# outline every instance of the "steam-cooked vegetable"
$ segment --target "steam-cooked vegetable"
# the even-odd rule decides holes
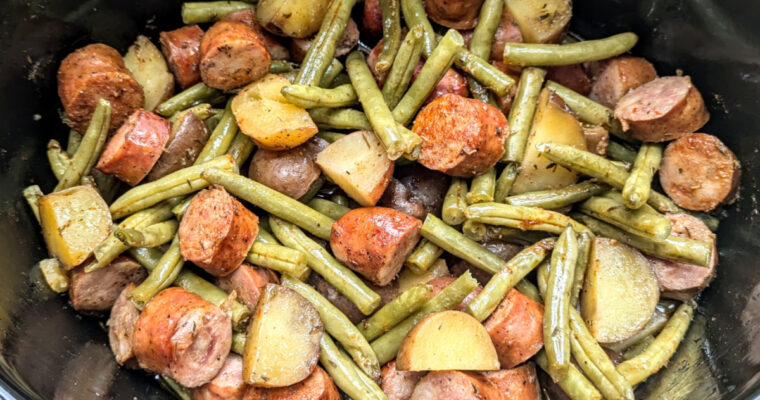
[[[125,67],[130,71],[137,82],[142,86],[144,94],[144,109],[152,111],[160,104],[171,97],[174,89],[174,77],[169,70],[166,62],[161,52],[147,37],[140,35],[132,46],[130,46],[124,58]]]

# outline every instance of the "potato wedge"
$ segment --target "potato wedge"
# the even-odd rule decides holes
[[[123,58],[126,68],[130,71],[137,82],[142,86],[145,100],[143,108],[149,111],[153,111],[158,105],[169,98],[173,94],[174,86],[174,76],[169,70],[168,66],[161,52],[147,37],[140,34],[134,44],[130,46]]]
[[[319,344],[324,327],[317,311],[310,302],[291,289],[273,284],[267,284],[260,297],[252,321],[249,326],[244,353],[243,368],[243,377],[246,383],[259,387],[282,387],[295,384],[307,378],[314,370],[318,361],[320,350]]]
[[[565,105],[563,101],[549,89],[543,89],[539,97],[538,104],[531,129],[520,171],[513,185],[511,194],[518,194],[532,191],[561,188],[576,182],[578,178],[578,174],[563,167],[556,165],[540,154],[535,145],[545,142],[553,142],[569,145],[583,150],[587,150],[586,143],[581,124]]]
[[[601,343],[610,343],[625,340],[644,328],[653,315],[659,299],[658,281],[647,259],[635,249],[614,240],[596,237],[592,244],[581,300],[581,309],[582,315],[594,337]]]
[[[329,178],[362,206],[374,206],[383,194],[391,179],[395,164],[389,159],[382,144],[374,133],[370,131],[356,131],[336,141],[328,146],[317,155],[316,163]]]
[[[323,20],[329,4],[330,0],[260,0],[256,10],[256,16],[259,23],[266,30],[276,35],[298,38],[304,38],[316,33],[319,29]]]
[[[474,318],[466,313],[451,310],[431,314],[418,323],[409,333],[403,341],[396,360],[396,368],[400,371],[430,371],[453,370],[488,371],[500,370],[500,366],[497,354],[491,339],[483,325]]]
[[[51,193],[40,198],[38,203],[43,235],[48,249],[53,256],[57,258],[66,269],[70,269],[80,264],[92,255],[93,250],[109,235],[112,224],[112,219],[107,205],[95,188],[87,186],[77,186],[62,191]]]
[[[253,139],[256,144],[262,148],[273,150],[286,150],[299,146],[317,133],[318,129],[306,110],[291,104],[280,94],[280,90],[291,83],[286,78],[276,75],[268,74],[245,87],[232,101],[231,107],[241,131]]]
[[[419,284],[423,284],[439,277],[447,277],[451,276],[449,269],[445,260],[441,258],[433,263],[426,272],[418,275],[414,273],[408,268],[403,268],[397,279],[398,283],[398,289],[399,293],[402,293],[408,289]]]
[[[517,23],[522,34],[523,38],[526,43],[558,43],[564,36],[568,29],[570,20],[572,15],[572,4],[571,0],[507,0],[506,5],[509,12]]]

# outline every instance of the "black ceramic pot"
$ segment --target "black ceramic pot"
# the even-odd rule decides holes
[[[49,138],[64,139],[68,130],[59,122],[55,75],[60,60],[69,52],[88,43],[105,42],[124,52],[139,32],[155,38],[160,29],[179,26],[180,1],[154,0],[137,1],[97,0],[0,0],[0,274],[0,397],[6,399],[163,399],[171,397],[146,373],[118,368],[106,344],[106,334],[101,320],[75,314],[65,299],[34,285],[28,272],[33,264],[46,256],[40,232],[20,193],[23,187],[35,182],[48,191],[55,185],[43,151]],[[719,231],[720,260],[717,280],[703,293],[700,310],[689,336],[663,377],[651,379],[639,393],[644,397],[678,399],[760,399],[760,242],[760,216],[757,203],[760,157],[760,3],[743,0],[606,0],[576,0],[573,30],[586,39],[633,29],[642,38],[635,51],[653,61],[661,74],[671,74],[680,67],[702,91],[713,118],[703,131],[719,136],[740,158],[743,168],[741,200],[728,211]]]

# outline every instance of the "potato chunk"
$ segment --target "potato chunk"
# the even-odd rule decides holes
[[[263,28],[272,33],[279,36],[285,36],[297,38],[304,38],[316,33],[319,29],[321,25],[330,3],[330,0],[260,0],[256,10],[256,16],[259,23]]]
[[[100,244],[109,234],[112,224],[111,214],[106,203],[94,188],[87,186],[77,186],[65,190],[49,194],[40,198],[39,203],[40,217],[44,239],[51,254],[57,258],[66,269],[70,269],[84,262],[92,253],[96,246]]]
[[[506,5],[507,9],[517,23],[524,39],[525,43],[557,43],[562,39],[567,31],[572,14],[572,5],[571,0],[507,0]]]
[[[172,95],[174,88],[174,77],[168,68],[168,66],[161,52],[147,37],[140,35],[132,46],[131,45],[123,58],[125,66],[132,74],[137,82],[142,86],[145,97],[143,109],[152,111],[162,102],[167,99]]]

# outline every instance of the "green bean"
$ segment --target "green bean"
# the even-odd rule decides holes
[[[301,68],[296,78],[295,83],[305,85],[317,85],[321,80],[328,66],[334,58],[335,51],[340,38],[343,34],[350,18],[352,8],[357,2],[357,0],[336,0],[331,3],[325,15],[320,28],[314,39],[301,64]]]
[[[505,150],[502,160],[517,163],[522,162],[534,115],[537,107],[538,97],[542,87],[546,74],[546,70],[538,68],[527,68],[522,71],[515,96],[509,113],[510,131],[505,142]]]
[[[639,150],[628,178],[625,182],[622,192],[624,203],[628,208],[637,209],[644,205],[647,201],[651,190],[651,184],[655,174],[659,167],[663,153],[662,145],[655,143],[643,143]]]
[[[178,222],[175,220],[169,220],[141,228],[133,228],[117,229],[114,234],[120,240],[126,245],[130,247],[157,247],[172,240],[178,229]]]
[[[341,133],[337,132],[327,131],[319,131],[316,136],[321,138],[325,140],[329,143],[333,143],[338,140],[346,136],[346,134]]]
[[[496,181],[496,173],[495,168],[492,167],[484,173],[473,178],[470,189],[466,195],[466,200],[468,204],[473,204],[477,203],[490,202],[494,202],[494,197]]]
[[[209,2],[187,2],[183,3],[181,12],[183,23],[187,25],[210,22],[217,21],[221,19],[228,14],[238,11],[245,10],[254,10],[256,5],[240,1],[211,1]]]
[[[52,171],[56,179],[60,180],[63,176],[66,170],[71,164],[71,159],[68,155],[62,148],[60,143],[56,139],[52,139],[48,142],[47,149],[47,158]]]
[[[114,219],[118,219],[157,204],[163,200],[196,192],[208,186],[208,182],[200,177],[203,171],[212,168],[216,168],[237,173],[237,166],[232,156],[223,155],[204,163],[195,165],[181,169],[154,181],[136,186],[123,194],[111,204],[110,209]]]
[[[69,132],[66,151],[69,157],[73,157],[76,151],[81,143],[83,136],[78,132],[72,129]]]
[[[464,179],[458,178],[453,178],[451,185],[445,195],[442,210],[442,217],[445,222],[450,225],[457,225],[462,224],[465,220],[464,211],[467,206],[466,194],[468,193],[467,183]]]
[[[657,242],[664,240],[669,236],[672,226],[671,221],[659,214],[650,207],[643,207],[636,210],[628,209],[621,202],[609,197],[602,197],[594,196],[580,204],[579,210],[583,213],[601,220],[632,234],[643,237],[648,237]]]
[[[301,251],[276,244],[269,244],[258,241],[253,244],[246,257],[246,261],[252,264],[274,270],[283,274],[287,274],[300,279],[306,279],[311,271],[307,268],[306,255]]]
[[[422,40],[422,47],[423,53],[426,57],[430,57],[437,44],[437,39],[433,27],[428,19],[422,0],[401,0],[401,8],[403,15],[405,21],[410,30],[414,30],[417,26],[421,27],[423,35]]]
[[[235,136],[226,153],[233,158],[238,169],[240,169],[253,152],[255,145],[251,138],[239,131]]]
[[[260,243],[274,245],[279,245],[279,243],[276,239],[272,233],[265,229],[261,221],[265,219],[260,220],[259,229],[257,237],[255,241]],[[289,274],[292,276],[297,276],[293,274]],[[266,219],[266,220],[268,224],[268,219]]]
[[[39,199],[45,194],[41,190],[41,188],[37,185],[32,185],[23,189],[22,194],[26,200],[33,214],[38,222],[40,222],[40,216],[38,203]]]
[[[544,298],[545,309],[543,323],[543,333],[545,340],[545,349],[548,360],[549,374],[557,381],[566,377],[570,362],[570,335],[569,316],[570,300],[578,254],[578,243],[576,233],[569,224],[561,234],[554,247],[551,258],[550,268],[546,291]]]
[[[298,69],[298,64],[285,60],[272,60],[269,69],[269,73],[274,74],[279,74],[286,73],[294,71]]]
[[[349,206],[349,201],[348,197],[344,195],[339,193],[336,193],[331,196],[330,200],[336,203],[337,204],[347,207]]]
[[[588,231],[588,229],[578,222],[561,213],[556,212],[535,207],[530,207],[516,206],[498,203],[480,203],[468,206],[465,210],[465,217],[485,224],[505,226],[527,230],[541,230],[556,234],[560,234],[569,223],[578,232]]]
[[[468,238],[474,241],[479,242],[483,241],[487,233],[487,228],[485,224],[471,220],[465,220],[461,227],[462,233]]]
[[[335,109],[327,108],[314,108],[308,110],[311,118],[321,127],[325,127],[330,129],[353,130],[372,130],[372,126],[363,112],[357,110],[340,108]]]
[[[468,270],[453,282],[447,286],[435,296],[426,302],[421,308],[371,343],[381,365],[393,359],[396,355],[405,337],[414,326],[425,317],[430,314],[451,309],[455,307],[478,286],[477,281],[473,278]],[[428,218],[432,215],[428,214]]]
[[[302,203],[307,203],[311,200],[317,195],[324,185],[327,179],[321,174],[308,188],[306,192],[300,197],[297,200]]]
[[[206,103],[199,104],[173,114],[169,119],[172,124],[172,130],[171,135],[169,141],[170,143],[180,126],[178,123],[183,117],[189,113],[194,114],[198,119],[205,120],[216,114],[212,111],[211,104]]]
[[[606,156],[614,160],[622,161],[630,164],[634,163],[637,156],[637,152],[630,149],[624,145],[618,143],[614,141],[610,141],[607,146],[606,152]]]
[[[100,193],[102,198],[108,203],[111,203],[114,197],[120,188],[120,181],[115,176],[104,173],[97,169],[94,168],[90,170],[91,177],[94,181],[95,185]]]
[[[538,288],[526,279],[522,279],[515,285],[515,289],[537,302],[542,302],[543,300],[539,293]]]
[[[422,239],[415,248],[409,255],[405,261],[405,266],[410,269],[414,273],[419,275],[427,271],[433,264],[443,253],[443,249],[442,249],[426,239]]]
[[[457,51],[454,60],[456,66],[471,76],[481,84],[489,89],[499,96],[506,96],[515,83],[514,79],[497,68],[484,59],[473,54],[464,47],[460,47]]]
[[[181,385],[173,379],[167,376],[159,375],[158,377],[168,390],[173,393],[176,398],[180,400],[192,400],[192,390]]]
[[[320,79],[319,87],[328,88],[334,86],[332,85],[338,86],[344,84],[350,83],[350,81],[343,82],[342,80],[337,78],[344,76],[346,74],[341,74],[344,68],[343,64],[335,57],[327,67],[321,80]]]
[[[172,284],[180,273],[183,267],[184,261],[180,253],[179,238],[176,234],[169,248],[161,257],[155,267],[144,281],[130,292],[128,296],[137,308],[142,310],[149,300],[158,293]]]
[[[407,135],[397,129],[397,125],[393,115],[385,102],[369,68],[360,52],[354,51],[346,58],[346,67],[353,85],[356,89],[357,94],[373,130],[385,147],[389,159],[395,160],[404,154],[412,154],[421,143],[421,138],[413,133]]]
[[[504,4],[504,0],[485,0],[481,7],[477,24],[474,29],[470,43],[470,51],[475,55],[486,60],[490,59],[492,42],[498,28],[501,19],[502,11]],[[485,102],[489,101],[490,97],[483,87],[475,80],[471,77],[468,77],[468,85],[473,96]]]
[[[367,319],[359,323],[357,327],[363,336],[369,340],[375,339],[391,329],[410,315],[422,307],[425,302],[429,299],[433,291],[433,287],[425,284],[419,284],[408,289],[396,297],[380,309]]]
[[[177,204],[171,209],[172,214],[179,220],[181,220],[190,204],[193,198],[192,196],[185,198]]]
[[[638,40],[637,35],[631,32],[627,32],[608,37],[603,39],[589,40],[568,44],[563,44],[507,43],[504,49],[504,63],[508,65],[529,66],[561,66],[601,60],[617,56],[630,50]]]
[[[286,246],[302,251],[306,254],[308,266],[315,271],[356,305],[359,310],[368,315],[378,307],[381,300],[378,294],[373,291],[349,269],[336,260],[329,252],[307,236],[296,226],[275,217],[270,217],[270,224],[277,239]]]
[[[464,260],[472,265],[489,273],[494,274],[501,270],[505,266],[505,261],[476,242],[466,237],[461,233],[433,215],[428,214],[422,226],[421,231],[422,236],[451,254]]]
[[[574,365],[570,365],[567,372],[567,376],[556,382],[565,393],[571,400],[601,400],[602,396],[592,384]],[[540,368],[548,373],[548,361],[545,351],[541,350],[536,357],[536,362]]]
[[[350,211],[350,208],[341,205],[336,203],[329,200],[319,198],[315,198],[307,203],[310,207],[323,214],[333,219],[337,220]]]
[[[545,260],[536,268],[537,274],[537,282],[539,293],[542,298],[545,297],[548,284],[548,279],[550,267],[550,260]]]
[[[496,182],[494,197],[494,201],[503,203],[508,196],[519,172],[519,164],[515,163],[507,163],[502,171],[499,175]]]
[[[208,131],[212,132],[215,130],[219,123],[221,119],[222,115],[220,114],[215,114],[210,117],[204,121],[204,125],[205,125]]]
[[[578,252],[577,263],[575,269],[573,281],[573,285],[570,296],[570,302],[571,308],[577,307],[578,300],[581,292],[590,255],[591,242],[593,239],[592,235],[588,232],[581,232],[578,236]]]
[[[668,361],[675,352],[679,344],[685,335],[693,316],[693,309],[691,305],[687,304],[681,304],[662,330],[644,352],[624,362],[617,366],[617,371],[625,377],[631,385],[635,385],[643,381],[660,370]]]
[[[447,71],[452,64],[457,51],[463,46],[464,41],[461,35],[456,30],[450,29],[427,59],[420,72],[405,95],[400,100],[393,111],[393,116],[397,122],[403,125],[407,125],[430,94],[438,82]]]
[[[286,100],[293,104],[303,108],[316,108],[320,107],[331,108],[347,107],[357,104],[358,100],[356,93],[352,85],[346,84],[331,89],[327,89],[313,86],[297,85],[292,85],[284,87],[281,91]]]
[[[78,184],[94,165],[99,157],[107,138],[110,121],[111,105],[107,100],[100,99],[94,111],[86,132],[77,151],[71,160],[71,164],[66,169],[55,188],[54,191],[58,191],[72,187]]]
[[[216,89],[210,88],[203,83],[199,82],[177,94],[160,104],[156,109],[156,113],[165,117],[170,117],[176,113],[188,108],[197,102],[204,102],[209,99],[217,96],[222,93]]]
[[[591,180],[553,190],[546,190],[531,192],[506,197],[505,204],[530,207],[538,207],[546,209],[558,209],[582,201],[606,191],[610,189],[605,185]]]
[[[657,242],[650,238],[641,237],[629,234],[621,230],[616,227],[588,216],[581,214],[575,214],[572,216],[582,222],[597,235],[614,239],[637,249],[647,254],[660,258],[706,267],[711,259],[712,247],[710,243],[695,240],[684,237],[671,235],[662,241]]]
[[[226,153],[239,130],[235,117],[232,112],[231,107],[232,100],[228,101],[219,123],[213,131],[205,145],[196,159],[194,165],[202,164],[207,162]]]
[[[641,354],[654,342],[655,338],[653,335],[648,335],[642,338],[638,342],[631,346],[622,353],[624,360],[629,360]]]
[[[384,397],[379,397],[373,387],[369,386],[366,381],[360,377],[361,371],[351,360],[340,351],[328,334],[324,333],[320,340],[320,362],[326,371],[333,379],[336,385],[345,393],[353,399],[360,400],[382,399]]]
[[[246,333],[242,332],[234,332],[232,339],[231,351],[240,355],[243,355],[245,346],[246,338]]]
[[[507,262],[503,264],[504,266],[495,274],[491,278],[483,289],[466,307],[466,312],[480,321],[484,321],[498,306],[510,290],[538,265],[544,260],[548,252],[552,250],[554,243],[554,239],[544,239],[524,249]]]
[[[382,72],[388,71],[393,63],[401,43],[401,32],[400,7],[399,0],[379,0],[382,16],[383,38],[383,42],[381,51],[377,59],[376,66],[377,71]]]
[[[292,289],[311,302],[316,308],[325,327],[326,332],[339,341],[361,369],[374,379],[378,379],[380,375],[380,367],[378,360],[369,343],[356,326],[340,310],[313,288],[299,280],[288,276],[283,276],[282,285]]]
[[[422,52],[423,27],[416,26],[409,31],[401,44],[395,59],[385,80],[382,90],[383,96],[389,107],[395,107],[406,91],[413,75],[414,70],[419,62]]]
[[[58,260],[54,258],[50,258],[39,261],[39,268],[46,282],[50,289],[57,293],[63,293],[69,290],[69,280],[68,276]]]
[[[605,399],[614,400],[621,400],[625,398],[622,395],[602,372],[598,366],[584,350],[579,343],[578,339],[574,335],[570,335],[570,342],[572,355],[580,369],[584,372],[586,376],[599,391]]]
[[[211,183],[221,185],[230,193],[273,215],[295,224],[322,239],[330,240],[330,230],[334,220],[291,198],[266,186],[237,174],[233,172],[211,168],[203,171],[202,177]]]

